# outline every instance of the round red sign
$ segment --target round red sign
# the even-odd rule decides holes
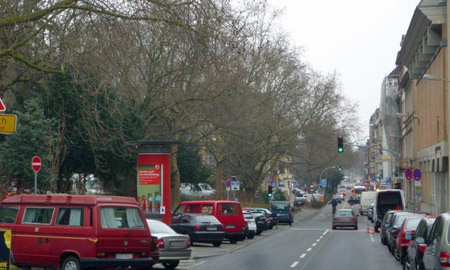
[[[36,156],[34,156],[32,160],[32,167],[35,172],[39,172],[41,168],[41,161],[40,157]]]
[[[405,171],[405,177],[407,180],[411,180],[413,176],[413,172],[411,168],[407,168]]]

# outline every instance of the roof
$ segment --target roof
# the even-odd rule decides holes
[[[138,205],[136,199],[132,197],[113,196],[97,195],[80,195],[58,194],[45,195],[23,194],[18,195],[7,198],[2,201],[2,204],[62,204],[66,205],[70,204],[87,205],[95,205],[99,203],[116,203]]]

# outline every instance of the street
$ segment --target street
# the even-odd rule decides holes
[[[291,227],[287,225],[279,225],[278,229],[263,232],[261,236],[233,245],[226,242],[219,248],[214,248],[209,245],[194,245],[191,261],[182,261],[177,269],[192,269],[198,270],[215,269],[219,270],[224,269],[325,269],[402,269],[402,267],[380,242],[379,234],[371,234],[367,232],[367,225],[373,226],[364,215],[358,217],[359,230],[347,229],[331,230],[331,206],[328,205],[319,210],[306,209],[296,215],[294,223]],[[338,204],[338,209],[352,207],[345,203]],[[164,269],[158,263],[153,269]],[[356,213],[359,205],[354,205],[353,207]]]

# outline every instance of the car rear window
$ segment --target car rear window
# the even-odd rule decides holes
[[[288,211],[290,207],[289,203],[272,203],[273,204],[271,206],[272,210],[277,210]]]
[[[155,233],[163,233],[176,234],[176,232],[171,228],[164,223],[157,221],[149,221],[147,220],[148,225],[152,234]]]
[[[421,218],[415,218],[413,219],[408,219],[408,220],[405,225],[405,229],[409,230],[414,229],[416,229],[418,225],[421,220]]]
[[[100,210],[101,226],[105,229],[127,229],[132,228],[143,229],[145,228],[144,223],[140,214],[137,208],[129,207],[101,207]]]
[[[378,195],[378,203],[381,205],[400,205],[402,204],[401,197],[401,193],[399,192],[380,192]]]
[[[335,215],[335,216],[342,217],[352,217],[353,215],[354,214],[350,211],[337,211]]]
[[[200,223],[220,223],[214,216],[210,215],[200,215],[195,217],[195,220]]]
[[[395,226],[398,227],[400,227],[405,219],[406,219],[407,216],[405,215],[400,215],[396,218],[395,222]]]
[[[0,223],[16,223],[17,216],[19,209],[19,207],[7,207],[4,206],[0,207]]]

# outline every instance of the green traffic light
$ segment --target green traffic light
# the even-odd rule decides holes
[[[268,196],[271,197],[272,197],[272,193],[269,193]]]
[[[338,152],[341,153],[343,152],[343,148],[338,148]]]

